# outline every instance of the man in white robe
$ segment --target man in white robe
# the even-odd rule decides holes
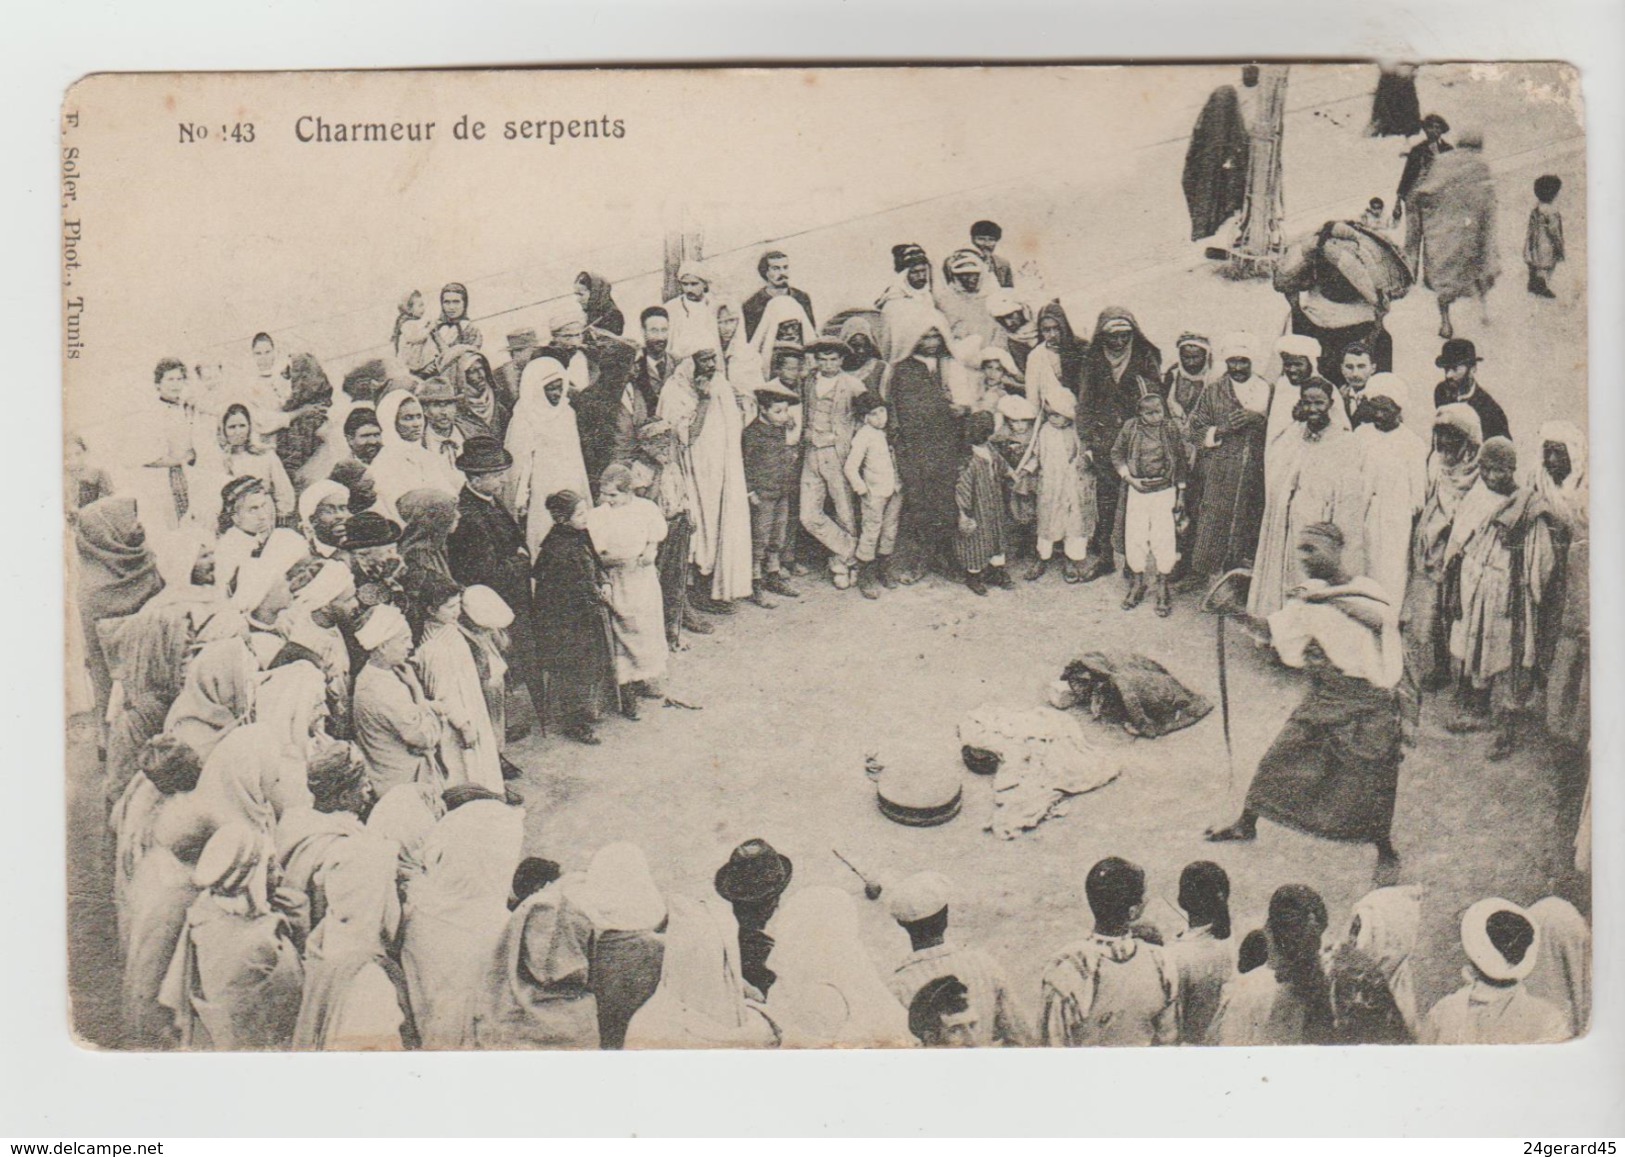
[[[741,441],[741,414],[725,377],[718,372],[716,347],[687,348],[674,344],[674,355],[684,360],[661,390],[658,415],[675,430],[679,449],[678,462],[689,492],[689,513],[693,522],[690,557],[695,574],[690,602],[695,609],[715,614],[733,613],[732,600],[749,596],[752,590],[750,520]]]
[[[1428,445],[1403,423],[1403,399],[1408,395],[1405,382],[1392,373],[1374,375],[1363,387],[1355,412],[1360,422],[1355,432],[1361,455],[1360,479],[1366,504],[1362,525],[1365,560],[1363,572],[1396,597],[1407,588],[1410,565],[1410,553],[1415,521],[1426,499]]]
[[[1282,608],[1288,591],[1298,583],[1296,549],[1302,529],[1326,521],[1347,528],[1345,557],[1352,573],[1360,573],[1364,558],[1361,495],[1358,483],[1360,446],[1350,430],[1334,421],[1333,387],[1314,381],[1301,387],[1291,423],[1269,441],[1265,456],[1265,506],[1249,595],[1248,613],[1263,618]]]

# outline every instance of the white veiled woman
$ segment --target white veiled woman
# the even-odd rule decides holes
[[[590,494],[575,412],[567,394],[567,370],[553,357],[541,356],[526,365],[521,377],[519,397],[506,433],[505,447],[515,462],[508,479],[510,509],[524,525],[527,545],[532,557],[554,523],[544,503],[551,494],[567,490],[582,495]]]
[[[621,1049],[631,1017],[653,996],[661,977],[667,905],[651,875],[644,852],[634,844],[621,842],[604,846],[594,855],[585,874],[572,876],[562,881],[565,899],[588,919],[594,929],[589,983],[596,999],[601,1048]]]
[[[627,1049],[772,1047],[778,1042],[776,1033],[761,1008],[747,1000],[737,961],[737,930],[731,913],[714,903],[673,896],[665,942],[665,952],[659,985],[653,997],[632,1017],[624,1042]]]
[[[310,760],[319,747],[318,734],[327,715],[325,676],[314,664],[303,660],[274,669],[257,691],[255,722],[229,730],[206,759],[196,790],[197,799],[214,829],[237,821],[270,835],[284,811],[313,806],[306,779]]]
[[[1366,894],[1353,905],[1345,943],[1362,952],[1380,967],[1402,1018],[1413,1037],[1419,1032],[1421,1020],[1418,1010],[1412,962],[1420,931],[1422,889],[1416,884],[1381,888]]]
[[[457,495],[462,487],[462,479],[443,457],[428,449],[423,442],[425,423],[422,405],[411,392],[397,388],[385,394],[376,407],[384,446],[367,470],[375,485],[377,512],[398,523],[402,521],[397,505],[402,496],[415,489],[434,489]]]
[[[1525,983],[1531,994],[1552,1004],[1562,1010],[1575,1037],[1585,1034],[1590,1024],[1592,977],[1591,960],[1592,940],[1590,928],[1583,916],[1570,902],[1552,895],[1537,902],[1529,908],[1529,914],[1538,927],[1541,943],[1535,968]]]
[[[506,903],[514,870],[520,861],[525,812],[496,800],[474,800],[448,813],[429,834],[421,851],[425,873],[408,884],[401,958],[412,1011],[424,1049],[466,1049],[474,1046],[474,1019],[482,986],[510,916]]]
[[[916,1043],[908,1027],[908,1014],[880,977],[860,939],[856,906],[850,895],[833,887],[813,886],[791,893],[773,923],[775,943],[771,965],[778,975],[765,1007],[766,1015],[779,1028],[783,1047],[910,1047]]]

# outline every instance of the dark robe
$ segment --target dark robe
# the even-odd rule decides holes
[[[1310,670],[1311,687],[1261,761],[1246,797],[1246,810],[1295,830],[1336,840],[1365,842],[1386,839],[1390,833],[1402,753],[1398,693],[1346,675],[1326,662]]]
[[[775,296],[765,285],[741,304],[745,328],[746,341],[753,341],[757,329],[768,305]],[[810,296],[794,286],[786,288],[786,293],[800,303],[810,321],[817,325]]]
[[[507,603],[515,618],[508,630],[510,644],[508,659],[513,674],[526,683],[539,719],[545,718],[544,682],[537,655],[530,584],[531,565],[522,527],[498,502],[484,498],[465,486],[458,497],[459,522],[446,543],[452,578],[465,585],[488,585]]]
[[[1189,574],[1203,578],[1216,577],[1233,568],[1250,566],[1256,554],[1265,496],[1264,458],[1268,415],[1252,411],[1241,405],[1228,376],[1208,384],[1190,417],[1190,440],[1198,447],[1193,490],[1199,497],[1194,514],[1194,538],[1189,559]],[[1219,445],[1204,447],[1209,429],[1218,431]]]
[[[1249,162],[1250,140],[1235,89],[1227,84],[1213,91],[1198,117],[1186,153],[1182,184],[1191,222],[1192,241],[1212,236],[1225,221],[1241,209],[1245,199]]]
[[[1394,71],[1385,68],[1381,71],[1375,92],[1369,130],[1371,136],[1413,136],[1421,131],[1420,112],[1414,70]]]
[[[1120,724],[1130,735],[1154,739],[1195,724],[1212,712],[1212,704],[1198,693],[1191,691],[1157,662],[1134,652],[1108,651],[1089,653],[1067,665],[1062,676],[1079,698],[1079,706],[1087,706],[1094,716],[1104,722]]]
[[[584,463],[590,483],[595,491],[603,470],[612,463],[629,461],[636,452],[636,426],[653,415],[653,409],[637,405],[644,398],[640,390],[634,393],[634,412],[628,412],[622,402],[626,387],[640,359],[640,354],[632,347],[606,342],[588,348],[589,363],[592,369],[592,381],[587,389],[577,392],[572,398]]]
[[[1096,482],[1097,523],[1091,546],[1097,557],[1110,561],[1113,556],[1113,539],[1123,484],[1109,461],[1113,445],[1124,424],[1137,416],[1140,397],[1146,392],[1164,396],[1161,353],[1135,326],[1127,364],[1120,378],[1115,377],[1100,337],[1106,321],[1119,317],[1135,320],[1125,310],[1105,310],[1100,316],[1094,337],[1082,357],[1077,425],[1085,447],[1092,453]]]
[[[662,933],[651,931],[608,931],[596,934],[592,947],[589,984],[596,998],[601,1048],[614,1051],[623,1048],[628,1025],[633,1016],[654,994],[659,985],[663,963],[664,941]]]
[[[602,565],[586,531],[555,524],[539,546],[533,572],[535,582],[534,613],[540,665],[546,674],[551,722],[578,725],[590,723],[602,715],[615,696],[615,673],[608,615],[598,588],[604,577]]]
[[[1455,385],[1446,379],[1437,383],[1434,392],[1434,404],[1436,409],[1447,404],[1460,402],[1471,407],[1479,417],[1484,441],[1496,436],[1511,438],[1508,420],[1503,409],[1484,389],[1481,384],[1476,384],[1471,396],[1461,398]]]
[[[893,444],[903,499],[902,526],[911,551],[922,552],[927,562],[945,562],[953,558],[958,522],[956,492],[962,441],[960,417],[956,414],[939,366],[933,369],[911,355],[895,366],[889,383],[889,410],[894,433]]]

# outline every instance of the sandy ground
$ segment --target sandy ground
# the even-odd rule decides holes
[[[1069,659],[1094,648],[1138,649],[1218,703],[1213,621],[1182,599],[1169,619],[1118,610],[1119,580],[1071,588],[1057,575],[982,599],[935,579],[871,602],[804,579],[805,598],[768,612],[747,606],[676,658],[668,690],[701,711],[651,708],[640,723],[609,722],[597,749],[534,736],[513,747],[529,812],[527,850],[581,868],[600,845],[622,838],[640,843],[668,893],[708,895],[713,872],[737,841],[762,835],[795,860],[795,883],[859,884],[830,852],[836,846],[883,880],[931,866],[955,879],[954,934],[983,945],[1004,962],[1029,1014],[1037,1015],[1039,973],[1050,954],[1089,929],[1081,879],[1096,858],[1119,853],[1146,866],[1153,894],[1172,903],[1183,863],[1212,857],[1231,873],[1237,935],[1257,925],[1274,886],[1301,881],[1322,891],[1337,927],[1373,879],[1374,853],[1263,825],[1257,844],[1216,846],[1201,841],[1203,827],[1233,815],[1254,766],[1301,693],[1300,683],[1233,631],[1229,646],[1236,774],[1231,782],[1218,715],[1160,741],[1120,741],[1130,768],[1118,781],[1072,802],[1068,814],[1008,843],[986,832],[992,785],[966,772],[963,814],[939,829],[903,829],[878,814],[863,757],[959,767],[956,722],[983,701],[1034,704]],[[797,276],[822,304],[856,304],[853,285],[837,293],[820,270],[876,268],[890,243],[916,239],[938,252],[977,216],[999,217],[1018,267],[1026,237],[1045,237],[1039,258],[1048,292],[1060,292],[1082,331],[1104,304],[1126,303],[1166,353],[1183,328],[1279,333],[1286,309],[1265,284],[1224,281],[1190,242],[1177,180],[1189,125],[1214,76],[1192,76],[1189,99],[1167,112],[1167,135],[1102,164],[1099,176],[989,173],[993,187],[873,215],[800,241]],[[1500,176],[1503,271],[1484,326],[1469,303],[1458,306],[1457,333],[1480,342],[1482,380],[1507,409],[1516,435],[1527,439],[1548,416],[1585,422],[1583,150],[1572,113],[1525,86],[1454,68],[1423,71],[1422,105],[1491,126],[1489,159]],[[1405,758],[1395,822],[1403,879],[1426,888],[1417,982],[1423,1007],[1452,989],[1461,963],[1455,925],[1465,905],[1492,893],[1526,903],[1557,890],[1588,909],[1588,893],[1571,869],[1577,772],[1535,735],[1506,763],[1484,761],[1485,738],[1446,735],[1430,703],[1419,745]],[[1358,209],[1371,194],[1391,199],[1403,143],[1361,138],[1374,69],[1325,69],[1292,88],[1286,150],[1289,221],[1294,231]],[[82,724],[69,737],[71,982],[81,1034],[106,1043],[117,987],[109,915],[92,855],[94,819],[83,798],[90,752]],[[1520,249],[1534,175],[1560,173],[1571,263],[1557,273],[1555,303],[1524,294]],[[1409,419],[1424,429],[1438,343],[1432,295],[1418,288],[1391,316],[1398,372],[1418,391]],[[865,905],[865,936],[875,961],[888,968],[908,947],[880,905]]]

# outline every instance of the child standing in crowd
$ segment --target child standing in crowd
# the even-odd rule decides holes
[[[1126,496],[1120,526],[1126,563],[1131,575],[1131,585],[1122,605],[1125,611],[1137,607],[1146,594],[1148,573],[1155,579],[1156,613],[1165,618],[1172,612],[1168,576],[1178,561],[1177,522],[1182,516],[1187,463],[1176,425],[1169,419],[1164,398],[1148,393],[1140,398],[1138,415],[1123,425],[1111,451],[1112,464],[1124,483]]]
[[[1038,481],[1035,461],[1028,457],[1038,412],[1030,400],[1019,394],[1009,394],[998,404],[996,432],[988,444],[1002,460],[1007,486],[1009,522],[1007,528],[1011,552],[1020,554],[1029,546],[1033,546],[1036,559],[1036,528]],[[1027,469],[1022,469],[1023,463],[1030,463]]]
[[[861,499],[861,521],[856,553],[860,591],[868,599],[878,598],[880,586],[893,587],[897,584],[889,566],[895,548],[902,505],[902,496],[893,454],[885,433],[888,414],[885,402],[878,394],[867,391],[853,401],[852,414],[860,423],[845,463],[845,475],[854,492]]]
[[[991,412],[975,411],[966,418],[966,438],[970,452],[961,467],[956,486],[956,499],[959,513],[956,546],[959,561],[966,573],[966,584],[973,593],[985,597],[989,584],[1009,590],[1014,584],[1005,568],[1007,546],[1004,516],[1004,498],[1001,477],[1003,471],[988,443],[994,433],[995,419]]]
[[[758,408],[757,420],[745,427],[742,436],[745,477],[752,518],[752,550],[753,584],[750,600],[759,606],[771,607],[764,590],[792,599],[800,596],[782,572],[782,557],[788,540],[790,497],[799,477],[799,448],[788,440],[792,423],[790,405],[799,399],[797,393],[772,381],[755,391]]]
[[[409,372],[419,377],[428,377],[434,372],[436,353],[432,341],[432,323],[425,317],[426,309],[423,294],[414,288],[398,303],[392,343],[396,355]]]
[[[1549,298],[1556,297],[1547,282],[1557,264],[1565,260],[1562,220],[1560,212],[1554,206],[1562,186],[1561,178],[1548,174],[1537,178],[1534,183],[1534,192],[1537,202],[1531,211],[1526,234],[1525,260],[1529,273],[1527,289],[1532,295]]]
[[[1371,229],[1382,230],[1384,222],[1384,200],[1379,197],[1373,197],[1369,200],[1368,205],[1361,218],[1361,223]]]

